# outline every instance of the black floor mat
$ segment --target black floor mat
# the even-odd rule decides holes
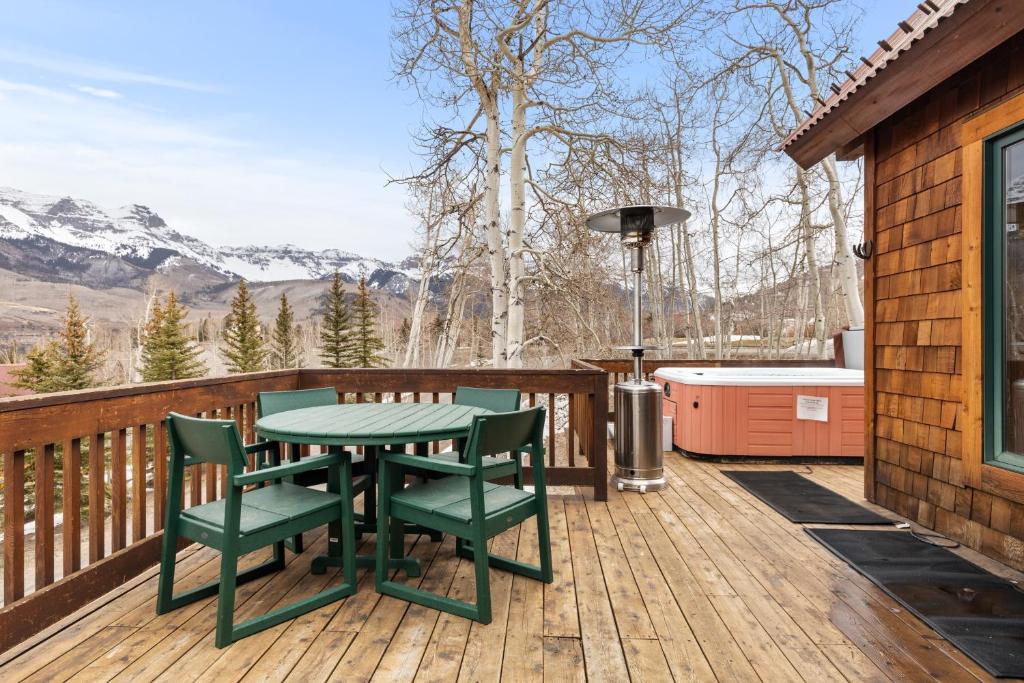
[[[920,541],[904,531],[825,529],[806,529],[809,534],[903,605],[995,677],[1024,677],[1024,593],[1007,580],[992,574],[949,551]]]
[[[841,524],[892,524],[892,521],[792,471],[743,470],[722,472],[791,521],[798,523]]]

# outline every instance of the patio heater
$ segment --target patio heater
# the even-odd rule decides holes
[[[662,206],[626,206],[599,212],[587,218],[587,226],[594,231],[619,234],[622,244],[629,250],[632,275],[632,300],[633,334],[632,345],[614,347],[630,351],[633,359],[633,377],[614,386],[615,442],[615,473],[612,482],[618,490],[655,491],[665,487],[661,438],[662,400],[660,387],[656,383],[644,380],[643,367],[644,352],[659,347],[643,345],[641,288],[644,265],[644,250],[652,238],[655,228],[685,220],[691,214],[682,208]]]

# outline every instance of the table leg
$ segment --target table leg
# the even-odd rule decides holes
[[[348,521],[341,524],[333,522],[328,525],[328,554],[314,559],[311,568],[312,574],[323,574],[328,567],[345,566],[348,574],[347,566],[372,568],[376,565],[374,556],[366,555],[355,555],[355,538],[356,524],[351,516]],[[404,551],[404,526],[401,521],[392,519],[389,531],[389,568],[403,570],[411,577],[420,576],[421,566],[417,559],[405,556]],[[365,512],[363,521],[360,526],[370,533],[376,533],[377,510],[373,509]],[[392,466],[386,482],[378,482],[383,486],[403,486],[402,476],[399,466]],[[367,460],[373,460],[373,473],[377,473],[376,460],[379,447],[369,446],[364,449]],[[351,487],[351,471],[350,456],[346,456],[348,477],[347,482]],[[369,526],[368,516],[372,520],[373,527]],[[327,489],[332,490],[330,480]],[[349,505],[352,497],[348,497]]]

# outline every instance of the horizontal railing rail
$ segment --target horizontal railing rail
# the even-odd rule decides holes
[[[597,500],[607,497],[607,372],[593,366],[554,370],[317,369],[264,372],[216,378],[157,383],[0,399],[0,459],[2,463],[3,607],[0,611],[0,653],[157,563],[166,504],[167,460],[166,414],[170,411],[236,420],[247,442],[254,439],[255,398],[260,391],[332,386],[337,390],[341,401],[448,402],[458,385],[519,388],[525,406],[547,405],[547,483],[593,487]],[[216,500],[227,491],[224,467],[206,464],[187,468],[185,494],[175,504],[188,507]]]

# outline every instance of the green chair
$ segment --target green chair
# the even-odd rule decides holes
[[[170,471],[156,613],[162,614],[194,601],[218,594],[215,644],[220,649],[237,640],[350,595],[356,591],[356,570],[353,502],[354,491],[350,460],[340,451],[246,473],[247,455],[277,447],[272,441],[244,446],[236,424],[233,420],[206,420],[172,413],[166,418],[170,439]],[[344,583],[263,615],[234,625],[235,586],[284,568],[284,540],[296,534],[341,520],[341,544],[344,557]],[[176,553],[180,536],[221,551],[220,579],[176,596],[173,592]],[[229,484],[225,498],[182,510],[175,503],[181,499],[185,466],[206,463],[226,466]],[[280,480],[323,467],[329,473],[327,491],[314,490]],[[267,546],[273,546],[272,559],[238,574],[237,565],[239,556]],[[262,487],[245,490],[251,484],[275,482]]]
[[[387,452],[380,459],[380,480],[389,481],[390,468],[405,467],[443,473],[446,477],[417,482],[397,492],[382,490],[379,497],[375,583],[378,592],[475,620],[485,624],[491,621],[489,565],[549,583],[553,580],[544,470],[543,438],[545,410],[539,407],[523,411],[483,415],[475,417],[467,441],[465,463]],[[473,604],[430,592],[388,579],[389,528],[392,518],[455,535],[472,543],[464,550],[474,561],[477,603]],[[540,561],[539,567],[487,553],[487,540],[532,516],[537,518]],[[529,492],[517,487],[501,485],[485,479],[483,458],[494,453],[529,452],[532,462],[535,491]]]
[[[330,387],[312,389],[260,392],[257,397],[257,416],[261,417],[291,410],[337,404],[337,389]],[[292,483],[304,486],[311,486],[326,483],[327,474],[324,469],[304,472],[289,479]],[[366,475],[372,477],[373,473],[362,455],[353,453],[351,457],[353,476],[358,477]],[[365,508],[371,510],[376,506],[375,494],[372,486],[366,486],[365,491]],[[287,547],[295,553],[301,553],[304,547],[301,534],[288,541]],[[288,459],[296,463],[300,458],[300,444],[288,444]],[[269,451],[272,465],[280,465],[280,452],[277,447]],[[258,467],[262,467],[263,463],[258,463]]]
[[[468,387],[457,387],[452,404],[479,407],[498,413],[514,412],[520,410],[520,392],[516,389],[492,389]],[[518,488],[522,488],[522,468],[520,456],[516,453],[508,457],[488,455],[481,458],[486,480],[491,480],[507,476],[512,476]],[[458,451],[436,454],[430,457],[443,461],[452,462],[466,462]]]

